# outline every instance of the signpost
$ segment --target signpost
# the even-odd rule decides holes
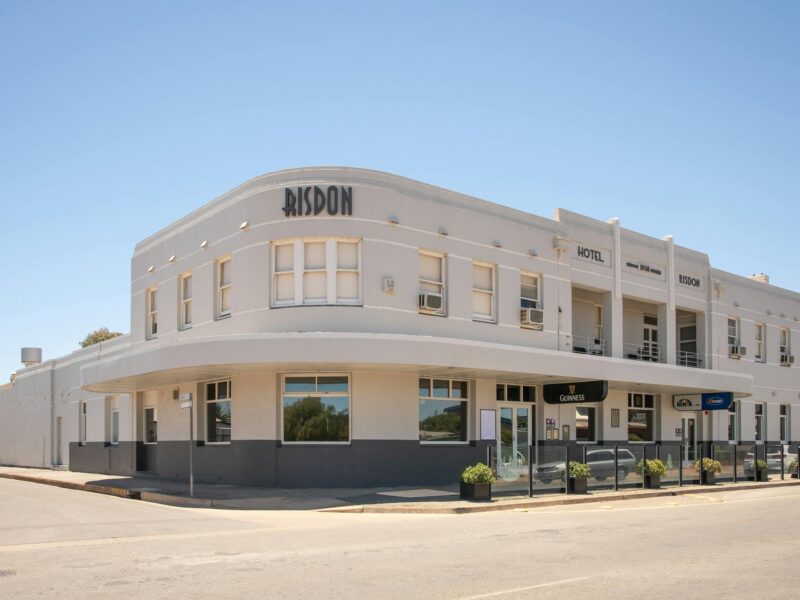
[[[194,444],[193,433],[193,402],[191,393],[184,393],[179,395],[180,405],[181,409],[189,408],[189,479],[190,497],[193,497],[193,448]]]

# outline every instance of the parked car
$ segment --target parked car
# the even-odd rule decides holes
[[[614,476],[615,472],[614,449],[597,449],[586,452],[586,461],[590,468],[592,478],[601,481]],[[565,481],[565,464],[563,460],[559,462],[543,463],[537,467],[534,473],[534,478],[546,484],[558,479]],[[630,472],[634,470],[637,462],[635,457],[628,449],[619,449],[617,466],[619,479],[624,480]],[[576,456],[574,460],[583,460]]]
[[[781,456],[780,452],[767,453],[766,460],[768,473],[775,473],[779,474],[781,471]],[[750,452],[746,454],[743,464],[744,474],[747,476],[753,476],[754,453]],[[784,469],[785,473],[789,473],[789,467],[794,455],[785,453],[783,458],[784,462]],[[764,460],[761,453],[759,451],[759,460]]]

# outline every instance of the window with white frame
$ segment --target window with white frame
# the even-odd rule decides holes
[[[780,404],[780,421],[779,425],[780,441],[783,443],[787,443],[791,440],[790,427],[790,406],[787,404]]]
[[[754,343],[755,347],[754,352],[754,360],[761,362],[765,362],[766,357],[765,350],[765,332],[766,328],[764,323],[755,323],[755,334]]]
[[[117,408],[111,411],[111,439],[110,441],[112,445],[119,445],[120,420],[119,422],[120,412]]]
[[[333,239],[316,239],[292,240],[273,243],[272,261],[273,279],[272,303],[274,307],[302,305],[357,305],[361,303],[360,277],[361,247],[359,240]]]
[[[231,273],[230,271],[231,263],[230,257],[217,260],[217,284],[216,307],[216,318],[223,318],[229,316],[231,312],[230,297],[231,299]]]
[[[180,308],[180,317],[179,322],[181,329],[185,329],[191,327],[192,323],[192,276],[190,273],[181,275],[179,284],[180,300],[179,304]]]
[[[158,330],[157,297],[157,288],[153,288],[146,291],[146,338],[148,339],[156,337]]]
[[[464,442],[468,441],[468,381],[422,378],[419,381],[419,441],[425,443],[431,443]]]
[[[282,392],[282,438],[285,443],[348,443],[350,439],[350,377],[345,374],[328,374],[324,375],[287,375],[283,377]]]
[[[446,260],[444,255],[424,251],[420,251],[419,292],[420,298],[419,305],[420,311],[429,314],[446,315],[445,284]]]
[[[739,319],[732,317],[728,317],[727,322],[727,340],[729,351],[733,347],[739,347]]]
[[[541,303],[540,298],[539,276],[534,274],[521,273],[520,300],[520,308],[540,308]]]
[[[651,442],[655,440],[655,398],[654,394],[628,393],[628,441],[633,442]]]
[[[493,265],[473,262],[473,320],[493,322],[495,319],[495,269]]]
[[[790,333],[788,328],[780,328],[779,333],[779,353],[781,356],[781,358],[790,354]]]
[[[79,405],[79,445],[85,445],[87,441],[87,401],[81,401]]]
[[[206,443],[229,443],[231,438],[232,393],[231,380],[211,382],[206,384]]]
[[[158,423],[157,420],[157,409],[154,407],[144,407],[144,444],[156,444],[158,439],[157,432]]]
[[[755,441],[762,441],[764,438],[764,423],[765,411],[763,403],[755,403]]]

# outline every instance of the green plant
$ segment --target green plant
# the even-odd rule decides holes
[[[120,332],[112,332],[106,327],[102,327],[89,333],[80,343],[81,347],[85,348],[90,346],[122,335]]]
[[[569,477],[573,479],[588,479],[591,475],[591,470],[588,464],[576,461],[570,461],[568,469]]]
[[[797,473],[798,467],[798,462],[797,458],[794,458],[791,462],[787,470],[791,473]]]
[[[755,467],[757,471],[763,471],[768,469],[768,466],[766,461],[759,459],[755,461]]]
[[[495,476],[492,470],[486,464],[479,463],[475,465],[466,467],[461,473],[460,482],[468,484],[490,484],[495,482]]]
[[[650,476],[664,476],[666,472],[666,467],[663,461],[659,459],[649,459],[647,460],[643,460],[638,463],[636,468],[638,473]]]
[[[707,472],[720,473],[722,469],[722,465],[719,461],[709,458],[702,458],[702,471]],[[694,467],[696,471],[700,472],[700,460],[698,460],[694,463]]]

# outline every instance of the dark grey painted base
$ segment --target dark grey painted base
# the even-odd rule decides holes
[[[120,442],[117,446],[101,442],[89,442],[83,445],[70,441],[69,448],[69,467],[71,471],[123,475],[134,475],[136,468],[136,444],[132,442]]]
[[[201,445],[194,448],[193,462],[195,482],[259,486],[302,488],[315,487],[362,487],[445,484],[456,484],[465,466],[486,460],[486,443],[460,446],[424,446],[415,441],[389,441],[355,440],[348,445],[336,446],[287,446],[275,441],[246,440],[233,442],[229,445]],[[163,441],[153,446],[140,445],[138,452],[139,461],[145,460],[148,468],[153,461],[149,454],[144,458],[141,453],[154,451],[157,476],[187,481],[189,442]],[[99,472],[106,472],[100,453],[91,461],[87,458],[75,463],[82,468],[73,468],[71,447],[70,469],[92,471],[91,466],[104,467]],[[76,446],[76,450],[86,453],[86,447]]]

